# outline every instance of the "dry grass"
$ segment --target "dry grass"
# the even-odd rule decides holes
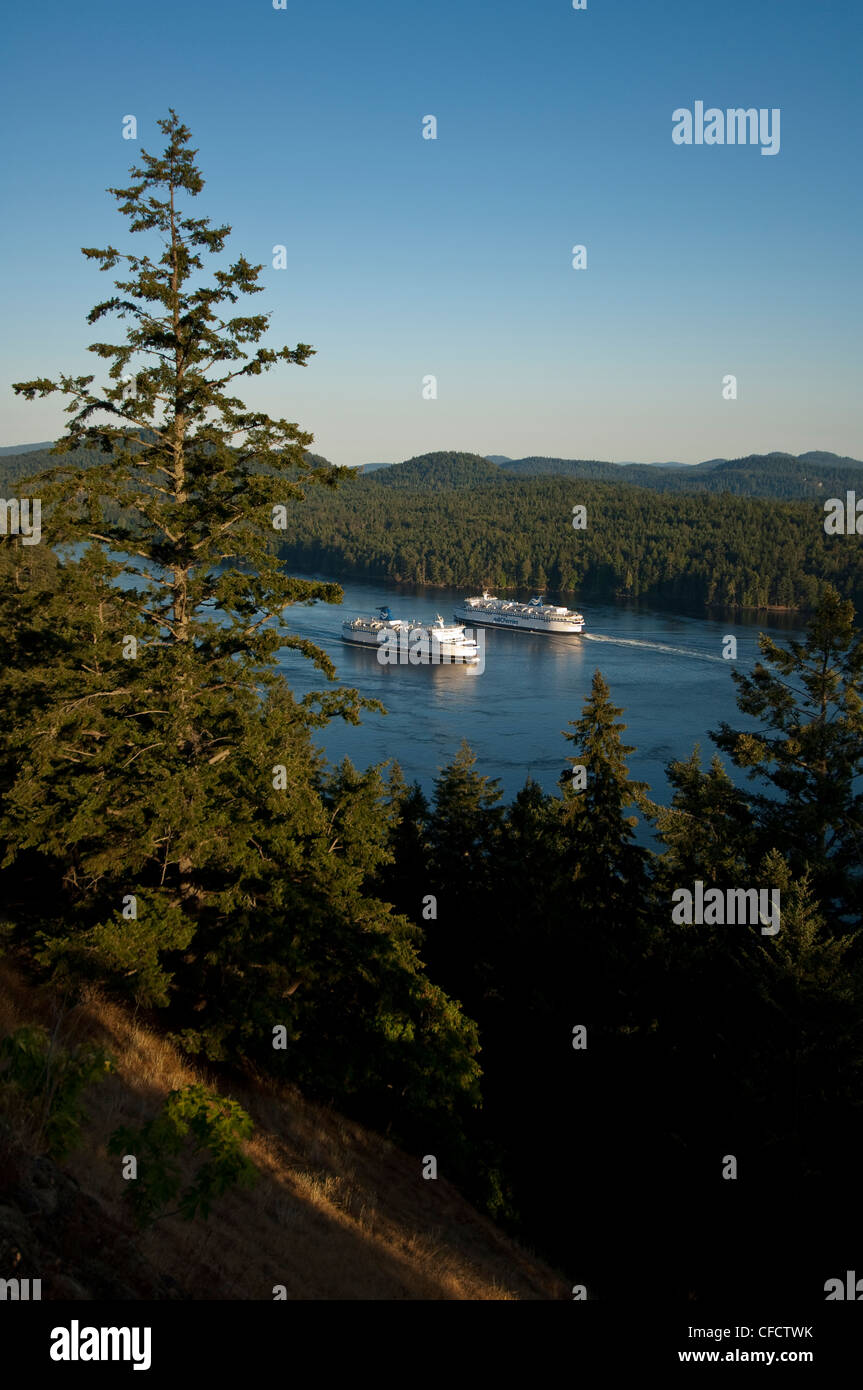
[[[120,1125],[138,1125],[150,1118],[170,1090],[200,1080],[237,1100],[252,1115],[256,1128],[247,1150],[260,1175],[256,1187],[224,1196],[206,1223],[169,1218],[136,1240],[144,1256],[197,1299],[272,1299],[275,1285],[284,1285],[288,1299],[554,1299],[568,1297],[563,1281],[480,1216],[445,1179],[422,1180],[420,1157],[407,1155],[379,1136],[329,1110],[309,1103],[293,1088],[282,1085],[218,1083],[188,1063],[169,1043],[126,1011],[93,993],[64,1022],[64,1038],[100,1042],[114,1055],[118,1070],[86,1093],[87,1124],[83,1144],[64,1165],[85,1191],[100,1201],[114,1220],[126,1222],[119,1160],[106,1155],[105,1138]],[[8,962],[0,963],[0,1036],[26,1022],[52,1023],[52,999],[28,985]]]

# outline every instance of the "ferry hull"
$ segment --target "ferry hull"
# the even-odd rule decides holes
[[[458,664],[473,665],[482,661],[482,654],[474,644],[468,645],[426,636],[418,642],[414,635],[419,629],[396,631],[387,634],[388,642],[394,645],[398,654],[399,664]],[[360,629],[343,628],[342,639],[345,643],[379,652],[386,649],[388,644],[382,641],[380,635],[381,629],[375,632],[364,632]],[[415,654],[412,661],[410,656],[412,650]]]
[[[564,622],[557,623],[541,622],[533,623],[527,619],[502,617],[473,609],[461,611],[456,610],[454,616],[459,621],[469,621],[472,625],[533,632],[543,635],[576,635],[583,632],[584,624]]]

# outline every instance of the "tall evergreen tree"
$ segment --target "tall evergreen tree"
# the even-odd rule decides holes
[[[500,831],[503,813],[500,803],[499,782],[476,771],[476,755],[464,739],[455,756],[435,780],[432,813],[428,828],[430,882],[428,891],[436,900],[437,919],[427,924],[426,953],[432,975],[459,998],[472,1015],[489,987],[494,968],[492,959],[494,938],[491,869],[492,850]]]
[[[725,720],[713,737],[718,746],[753,777],[768,784],[774,794],[755,797],[764,850],[779,844],[787,846],[797,874],[811,867],[814,888],[820,900],[846,919],[860,917],[863,906],[863,793],[860,780],[863,774],[863,634],[855,628],[853,604],[828,587],[822,595],[803,642],[792,640],[784,648],[764,634],[758,642],[765,661],[758,662],[751,675],[734,672],[740,711],[761,720],[765,727],[756,733],[734,730]]]
[[[697,745],[688,759],[673,761],[665,771],[673,789],[670,807],[664,807],[644,795],[639,798],[639,804],[655,822],[661,840],[667,848],[658,865],[659,891],[667,901],[668,886],[679,887],[700,879],[707,884],[726,886],[745,882],[747,864],[752,853],[753,817],[747,796],[733,784],[718,756],[714,755],[707,771],[702,768],[699,749]]]
[[[573,775],[561,779],[562,793],[556,804],[559,849],[547,955],[542,967],[548,1004],[532,1030],[535,1084],[533,1097],[527,1099],[525,1119],[531,1133],[538,1136],[537,1150],[546,1156],[546,1187],[535,1159],[529,1184],[525,1173],[521,1191],[534,1187],[539,1219],[548,1230],[558,1227],[556,1242],[579,1245],[601,1285],[608,1279],[605,1250],[615,1243],[617,1230],[635,1221],[644,1201],[644,1185],[625,1172],[633,1128],[638,1129],[644,1084],[640,1054],[655,1010],[651,974],[647,852],[635,842],[636,799],[646,788],[629,776],[626,760],[633,749],[622,741],[625,728],[601,672],[596,671],[581,714],[563,734],[573,751],[567,759]],[[615,1193],[614,1216],[602,1202],[584,1210],[583,1192]],[[566,1115],[577,1116],[577,1140],[561,1146],[561,1124]]]
[[[413,921],[424,926],[423,901],[429,890],[428,850],[426,832],[429,813],[428,803],[418,783],[406,784],[399,762],[393,762],[386,780],[386,802],[389,814],[391,862],[382,869],[379,879],[379,887],[382,896]]]
[[[636,916],[645,877],[647,854],[633,839],[638,817],[632,813],[638,798],[647,791],[646,784],[630,779],[625,759],[635,749],[621,741],[626,725],[619,721],[623,711],[612,704],[607,683],[597,669],[581,717],[569,723],[573,733],[564,731],[564,736],[576,751],[566,759],[574,773],[583,767],[585,786],[581,789],[576,774],[564,780],[559,822],[567,844],[567,871],[572,887],[609,931]]]
[[[304,458],[311,437],[289,422],[247,410],[231,390],[234,380],[260,375],[281,360],[304,364],[312,349],[255,347],[268,331],[269,315],[221,316],[243,296],[260,292],[259,271],[242,257],[203,283],[203,253],[219,256],[231,229],[185,213],[180,200],[198,196],[204,187],[185,128],[173,112],[159,124],[168,141],[161,158],[143,152],[130,187],[112,190],[134,234],[154,233],[162,255],[84,248],[105,272],[123,263],[129,277],[115,281],[119,293],[99,303],[87,318],[92,324],[113,313],[129,326],[120,343],[95,342],[89,349],[110,365],[103,390],[92,376],[17,383],[14,389],[29,399],[58,391],[69,397],[70,422],[59,453],[82,447],[98,451],[92,467],[62,466],[37,480],[46,504],[51,544],[85,546],[84,555],[64,562],[66,603],[84,612],[91,659],[72,658],[75,680],[66,690],[55,676],[53,716],[29,731],[28,774],[9,795],[9,838],[66,858],[67,908],[90,919],[89,948],[100,956],[113,939],[123,940],[118,962],[125,971],[128,942],[150,954],[155,992],[160,951],[187,945],[190,920],[221,890],[206,884],[206,864],[220,818],[213,810],[213,784],[242,761],[243,724],[278,681],[272,659],[283,646],[301,648],[329,678],[335,673],[325,654],[283,628],[282,613],[296,600],[339,601],[337,587],[296,581],[283,574],[274,553],[273,505],[288,495],[302,495],[299,479],[335,480]],[[146,898],[146,914],[117,921],[120,897]],[[357,698],[343,691],[339,708],[356,719]]]
[[[43,875],[52,876],[53,902],[28,928],[25,945],[43,963],[131,989],[141,1001],[170,1006],[173,1028],[188,1048],[218,1057],[244,1052],[288,1065],[332,1093],[392,1093],[387,1067],[401,1067],[405,1092],[444,1112],[476,1098],[475,1034],[453,1005],[424,978],[406,926],[368,887],[382,856],[379,789],[346,770],[329,781],[310,734],[333,715],[356,723],[364,703],[354,691],[339,688],[295,701],[275,666],[280,650],[300,651],[331,681],[336,673],[325,652],[286,629],[282,615],[293,602],[340,601],[339,587],[287,577],[274,551],[284,502],[302,497],[305,483],[333,485],[339,472],[309,459],[310,434],[242,404],[233,384],[259,376],[281,361],[304,366],[313,349],[262,346],[270,318],[232,310],[242,297],[259,292],[260,270],[241,256],[205,280],[203,255],[220,256],[231,228],[191,215],[187,204],[204,188],[186,130],[173,111],[159,124],[168,142],[160,158],[144,153],[128,187],[112,190],[133,232],[153,240],[161,252],[84,249],[103,271],[125,266],[116,293],[93,308],[90,323],[114,312],[127,327],[123,341],[90,346],[110,367],[103,389],[89,376],[31,380],[14,388],[29,399],[58,391],[69,397],[70,424],[59,450],[96,449],[91,466],[61,463],[39,481],[51,544],[63,547],[57,600],[65,616],[47,672],[31,661],[20,671],[21,686],[40,691],[29,726],[15,733],[9,757],[18,770],[7,793],[2,831],[8,864],[20,870],[25,852],[38,853]],[[274,1051],[274,1028],[284,1029],[281,1053]]]
[[[562,886],[559,875],[563,845],[556,798],[543,792],[538,783],[529,777],[507,809],[500,835],[492,847],[491,873],[497,922],[494,985],[499,1008],[505,1008],[508,1015],[506,1026],[510,1031],[514,1015],[540,1014],[547,1009],[550,978],[548,963],[556,948],[555,935],[560,926],[556,909]]]

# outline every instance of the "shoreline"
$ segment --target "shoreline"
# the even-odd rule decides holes
[[[800,606],[772,604],[745,605],[739,603],[727,604],[712,602],[696,604],[649,593],[636,596],[615,590],[585,592],[571,589],[553,589],[547,586],[542,592],[555,598],[576,600],[578,605],[589,607],[591,601],[647,606],[677,612],[684,612],[694,617],[731,613],[752,614],[760,613],[806,617],[814,610]],[[343,582],[391,585],[396,588],[430,593],[465,589],[464,585],[456,583],[439,584],[383,574],[379,575],[359,574],[349,572],[327,571],[327,581],[339,584]],[[532,596],[540,591],[537,587],[513,586],[494,586],[497,595],[510,597],[519,602],[519,595]],[[312,574],[316,577],[323,577],[324,571],[307,572],[298,566],[296,575]],[[282,561],[287,569],[294,569],[290,561]],[[481,591],[483,585],[476,585],[477,592]]]

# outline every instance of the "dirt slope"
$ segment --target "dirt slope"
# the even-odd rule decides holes
[[[288,1299],[557,1299],[569,1296],[563,1281],[478,1214],[445,1179],[423,1181],[420,1155],[409,1155],[355,1123],[307,1101],[293,1088],[258,1084],[228,1085],[195,1069],[149,1027],[94,993],[62,1021],[62,1037],[101,1042],[115,1056],[117,1071],[86,1093],[88,1120],[82,1146],[60,1167],[35,1153],[12,1116],[0,1121],[0,1278],[42,1278],[42,1298],[117,1299],[141,1298],[272,1299],[275,1285],[284,1285]],[[105,1137],[119,1125],[138,1125],[150,1118],[170,1089],[200,1080],[233,1097],[251,1114],[257,1128],[247,1150],[261,1175],[255,1188],[226,1195],[206,1223],[168,1218],[147,1234],[136,1233],[124,1209],[118,1159],[106,1155]],[[5,962],[0,965],[0,1037],[24,1023],[53,1024],[56,1006]]]

